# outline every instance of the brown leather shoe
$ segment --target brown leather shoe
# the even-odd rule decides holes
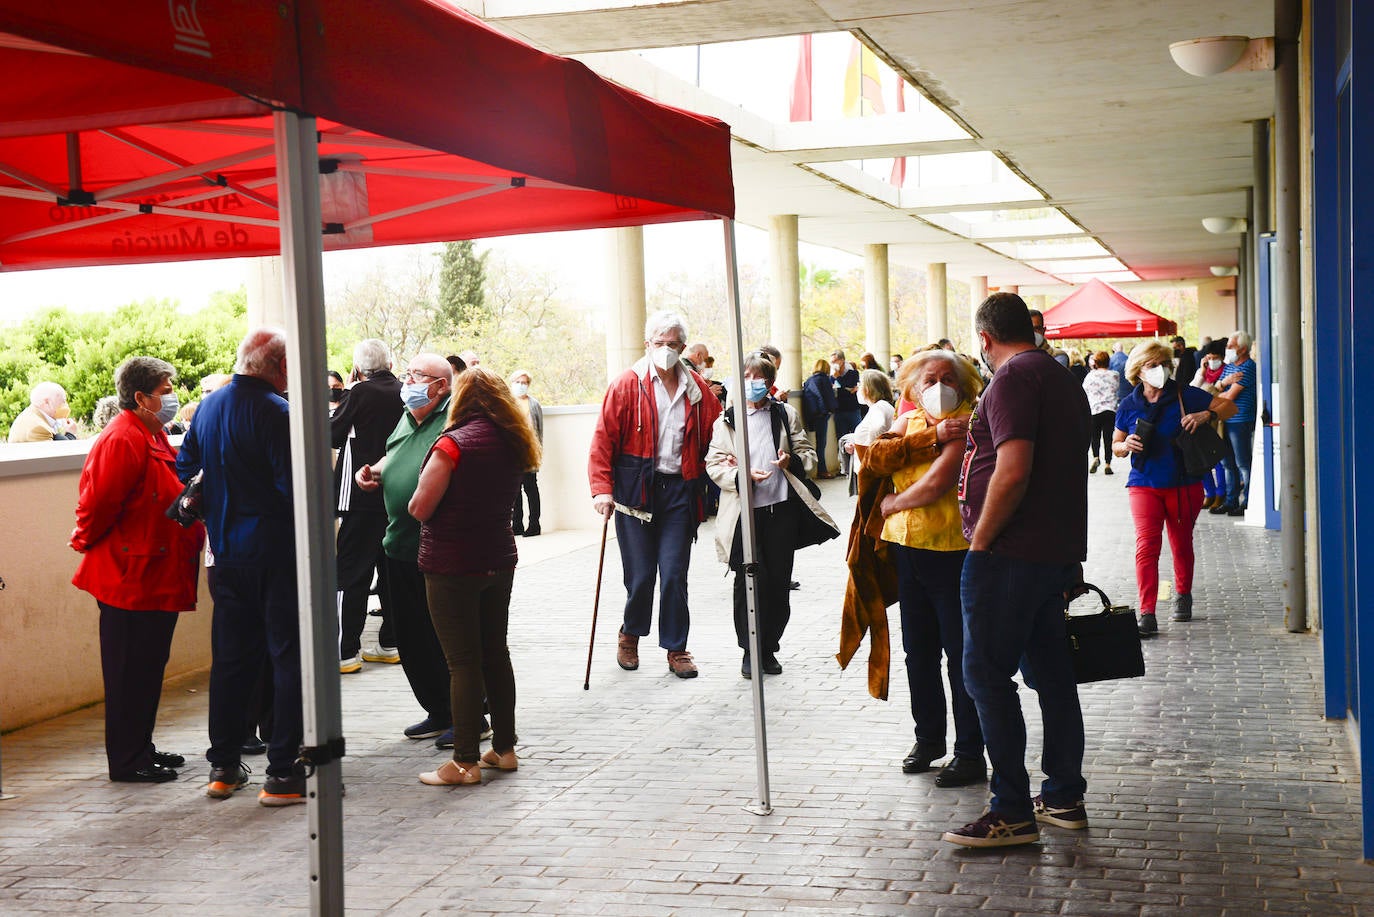
[[[667,655],[668,669],[679,678],[695,678],[699,674],[690,653],[684,650],[682,651],[668,651]]]
[[[618,637],[617,663],[623,670],[634,671],[639,667],[639,658],[637,648],[639,638],[635,635],[625,634],[622,628]]]

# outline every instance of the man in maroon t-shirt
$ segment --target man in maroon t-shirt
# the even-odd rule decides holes
[[[1084,728],[1064,626],[1065,590],[1079,581],[1087,542],[1086,454],[1091,418],[1085,394],[1073,374],[1036,346],[1029,310],[1018,295],[999,292],[988,297],[977,310],[976,327],[985,360],[995,373],[974,412],[959,481],[959,498],[969,550],[962,573],[961,598],[965,628],[964,669],[966,687],[975,702],[992,767],[990,809],[976,821],[943,834],[946,841],[974,848],[1032,843],[1039,839],[1037,822],[1068,828],[1087,828],[1082,771]],[[1038,694],[1044,729],[1042,793],[1032,799],[1025,761],[1026,730],[1013,677],[1019,666]]]

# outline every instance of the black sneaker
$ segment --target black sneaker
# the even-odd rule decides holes
[[[273,807],[292,805],[306,802],[306,777],[293,775],[283,776],[273,776],[269,775],[259,795],[259,803],[264,806]]]
[[[780,675],[783,671],[783,667],[774,654],[765,654],[762,663],[762,669],[765,674],[770,675]]]
[[[1088,827],[1088,820],[1084,803],[1082,799],[1070,807],[1061,807],[1046,803],[1041,795],[1036,795],[1033,800],[1035,818],[1039,822],[1069,829],[1084,829]]]
[[[1211,508],[1208,512],[1213,515],[1229,514],[1233,507],[1229,503],[1222,502]]]
[[[954,830],[943,833],[943,840],[963,846],[983,848],[1022,845],[1039,842],[1039,835],[1035,821],[1009,822],[990,809],[976,821]]]
[[[1141,637],[1152,637],[1158,635],[1158,627],[1156,615],[1153,613],[1142,613],[1139,617],[1138,632]]]
[[[248,777],[251,771],[246,765],[241,763],[228,767],[212,767],[210,773],[205,795],[211,798],[221,799],[228,798],[236,791],[248,782]]]
[[[751,656],[746,652],[743,656],[741,666],[741,676],[746,679],[752,679]]]
[[[1186,622],[1191,621],[1193,604],[1191,594],[1178,593],[1176,597],[1175,607],[1173,618],[1174,622]]]
[[[418,740],[434,738],[442,734],[445,729],[449,728],[449,724],[432,717],[426,717],[425,719],[402,730],[407,738]]]

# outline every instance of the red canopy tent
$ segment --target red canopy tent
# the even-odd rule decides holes
[[[314,768],[309,808],[312,910],[331,914],[343,911],[339,701],[327,417],[322,399],[302,397],[325,372],[321,249],[720,217],[724,219],[728,264],[734,269],[729,127],[717,120],[670,108],[601,79],[579,62],[542,54],[438,0],[301,0],[279,3],[230,3],[217,0],[68,0],[62,3],[0,0],[0,76],[11,89],[0,101],[0,270],[282,254],[289,315],[288,360],[307,745]],[[760,747],[760,787],[766,807],[766,748]],[[755,690],[756,734],[762,738],[762,694]],[[737,281],[728,283],[738,339]],[[746,561],[752,560],[752,532],[745,521]]]
[[[1094,278],[1053,307],[1044,312],[1045,336],[1051,339],[1073,339],[1118,337],[1123,338],[1153,336],[1176,333],[1176,324],[1138,305],[1104,282]]]
[[[325,244],[330,249],[734,215],[728,126],[713,119],[669,108],[600,78],[579,62],[547,55],[500,34],[459,10],[424,0],[379,4],[358,0],[302,0],[286,18],[275,4],[220,5],[160,0],[113,4],[95,0],[39,5],[23,0],[0,0],[0,52],[0,73],[14,89],[0,104],[0,269],[275,254],[279,251],[271,114],[279,109],[317,116]]]

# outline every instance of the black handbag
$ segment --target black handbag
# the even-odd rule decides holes
[[[1228,447],[1210,424],[1201,424],[1191,434],[1185,429],[1181,429],[1174,439],[1174,444],[1181,453],[1186,474],[1190,477],[1203,477],[1226,456]],[[1180,388],[1179,402],[1181,417],[1184,411]]]
[[[1071,614],[1066,607],[1065,620],[1068,644],[1077,683],[1081,684],[1104,680],[1139,677],[1146,674],[1136,618],[1130,606],[1113,605],[1104,592],[1095,585],[1084,583],[1084,587],[1098,595],[1102,603],[1101,611],[1089,614]]]
[[[165,515],[183,527],[189,527],[203,520],[203,508],[202,487],[203,471],[198,471],[186,484],[183,490],[165,511]]]

